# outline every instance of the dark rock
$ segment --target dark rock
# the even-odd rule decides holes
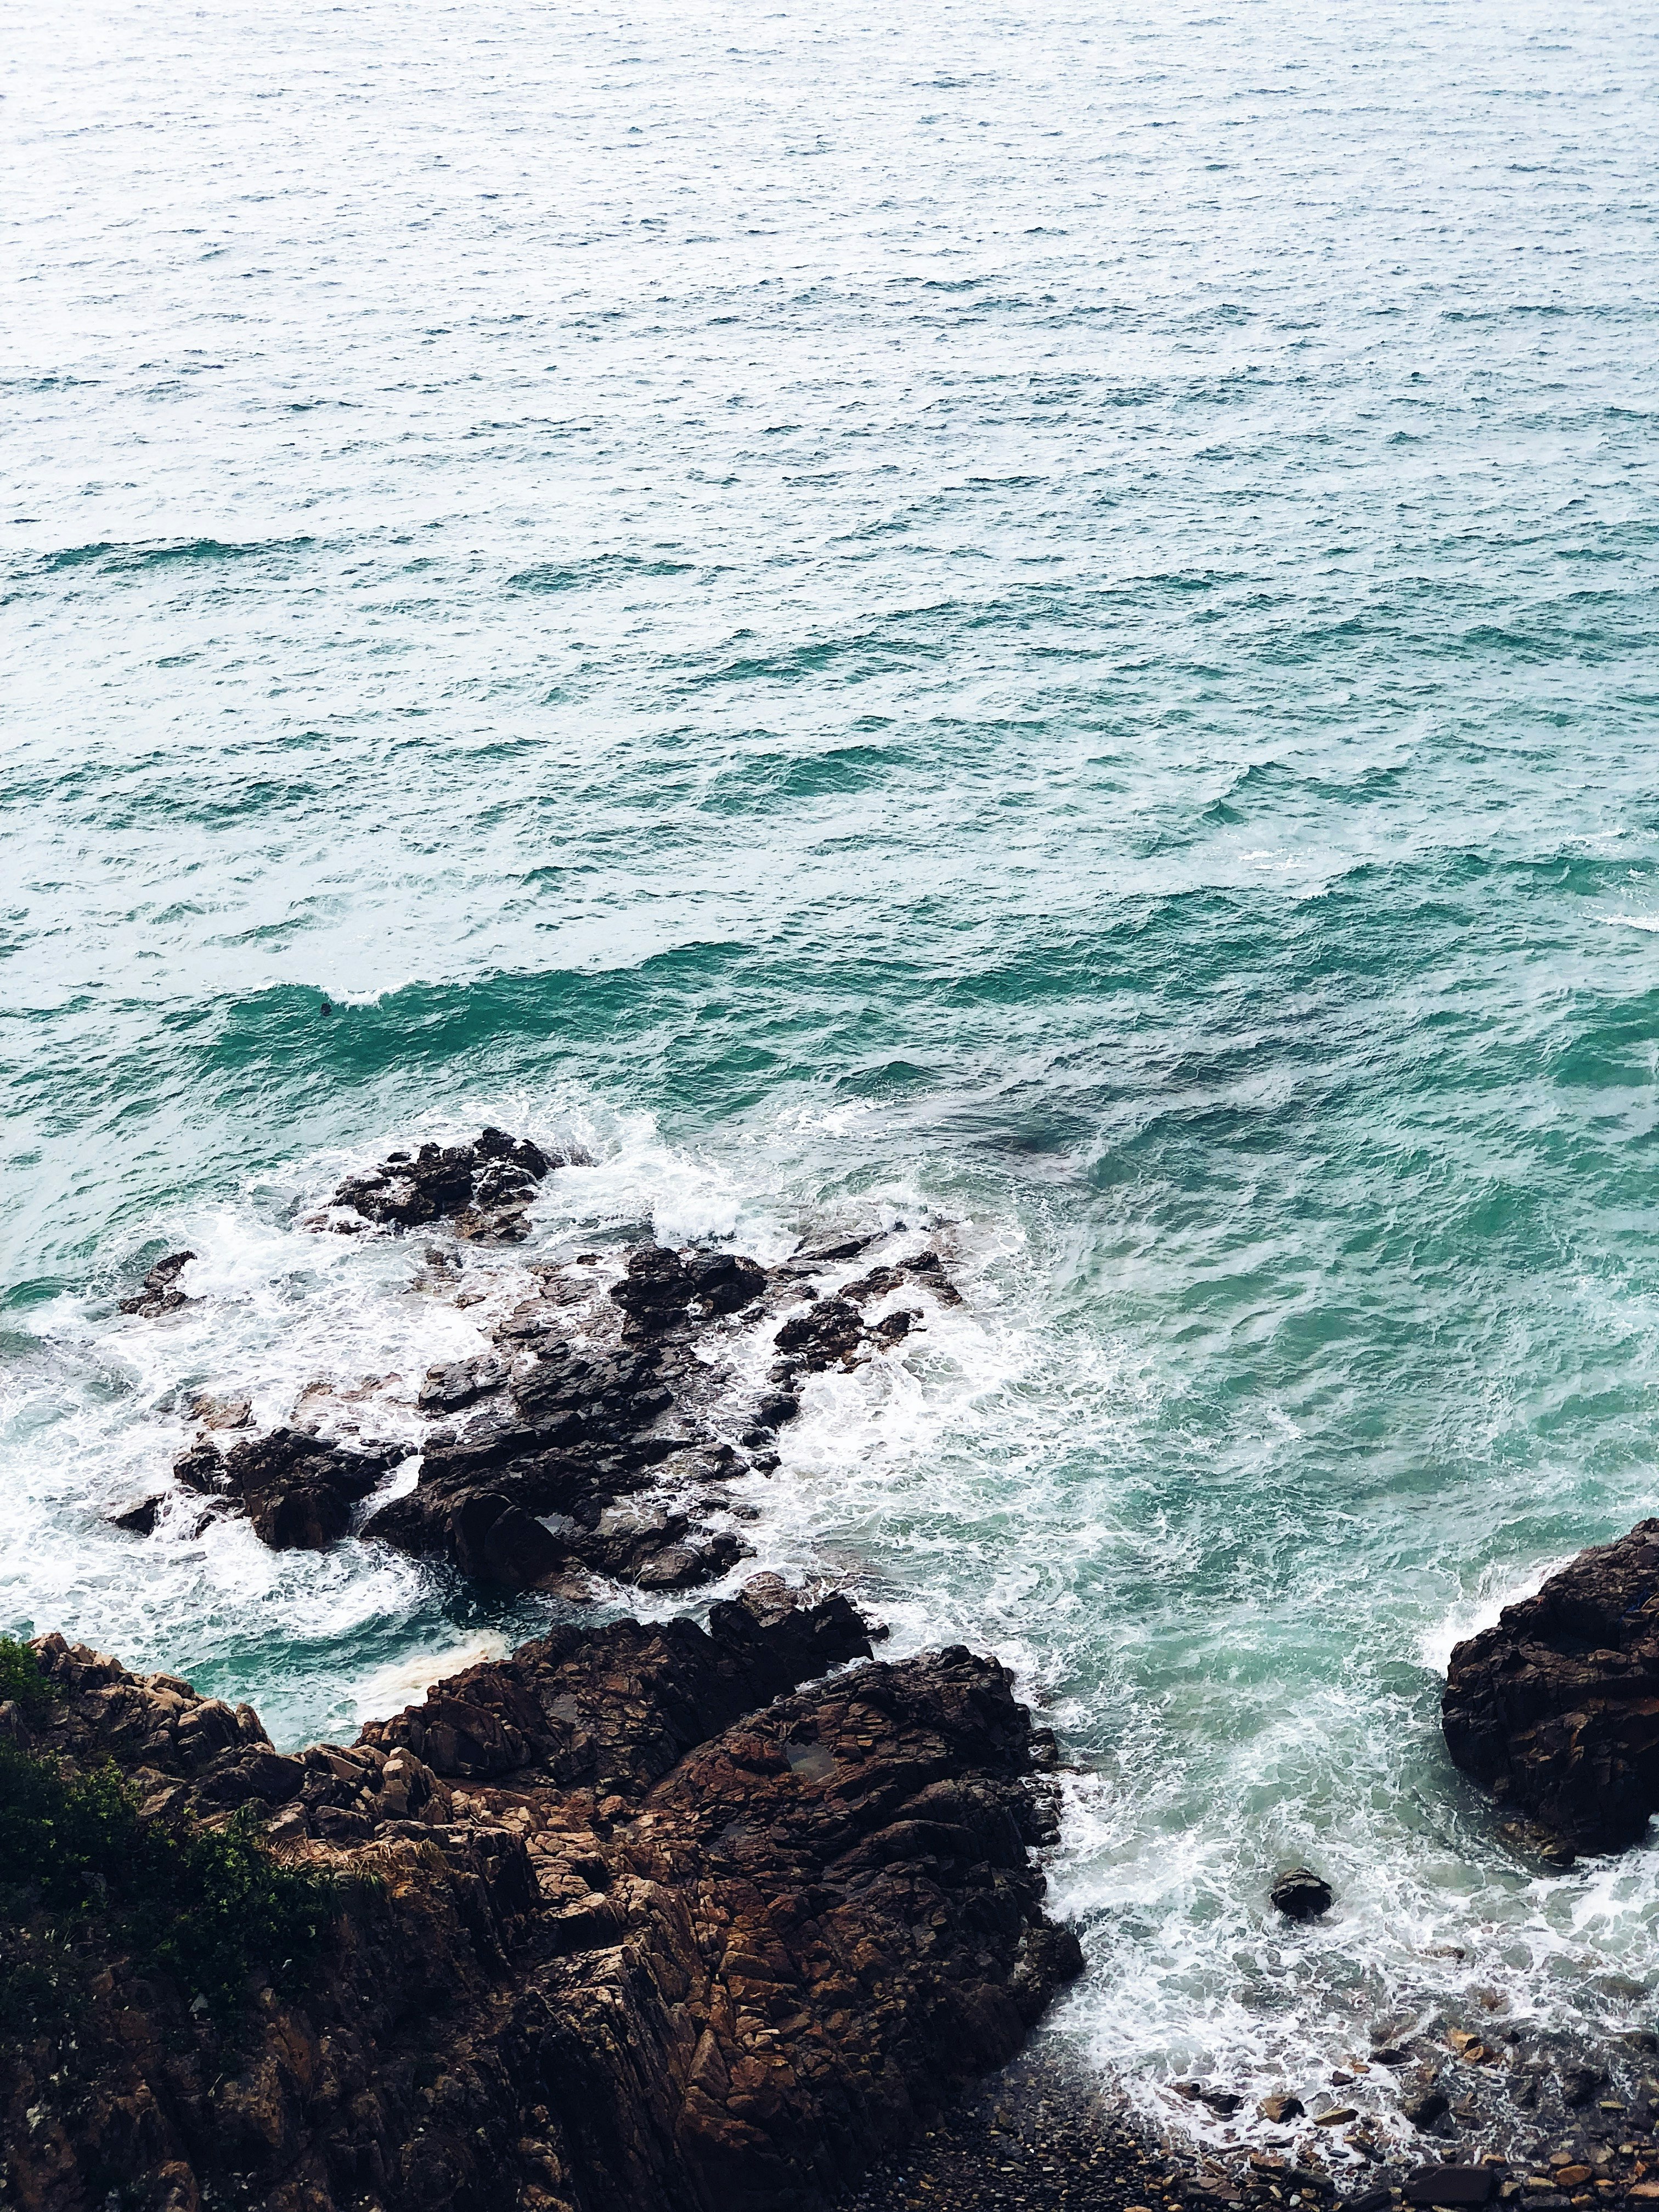
[[[177,1287],[177,1279],[197,1255],[191,1250],[179,1250],[158,1260],[149,1271],[139,1291],[118,1301],[118,1312],[152,1319],[196,1302]]]
[[[1407,2203],[1426,2206],[1463,2207],[1484,2205],[1492,2196],[1498,2178],[1491,2167],[1474,2165],[1448,2165],[1419,2168],[1405,2180],[1404,2192]]]
[[[1334,1898],[1328,1882],[1307,1868],[1294,1868],[1279,1875],[1269,1893],[1270,1902],[1279,1912],[1297,1922],[1310,1922],[1322,1916],[1331,1909]]]
[[[958,1305],[963,1303],[961,1293],[945,1275],[940,1256],[934,1251],[927,1250],[902,1264],[908,1273],[925,1285],[941,1304]]]
[[[919,1313],[908,1310],[899,1310],[885,1316],[874,1324],[872,1334],[877,1340],[886,1342],[896,1342],[904,1339],[921,1319]]]
[[[624,1274],[596,1312],[592,1279],[550,1261],[526,1271],[538,1291],[493,1328],[491,1349],[428,1370],[416,1407],[430,1420],[415,1488],[375,1510],[362,1533],[416,1557],[445,1560],[471,1577],[510,1590],[541,1589],[578,1602],[599,1595],[601,1577],[655,1592],[688,1589],[726,1575],[750,1550],[729,1523],[746,1509],[720,1498],[716,1487],[748,1468],[775,1471],[776,1432],[799,1413],[801,1373],[878,1355],[914,1326],[915,1314],[893,1314],[868,1331],[854,1304],[826,1298],[785,1323],[777,1340],[788,1352],[750,1417],[732,1416],[735,1377],[707,1352],[706,1339],[723,1316],[763,1307],[774,1279],[750,1257],[647,1243],[629,1253]],[[301,1463],[272,1471],[205,1447],[179,1462],[179,1479],[206,1496],[246,1507],[266,1540],[319,1545],[349,1530],[352,1503],[373,1486],[343,1482],[354,1455],[313,1441]],[[473,1146],[390,1155],[379,1171],[342,1186],[339,1199],[374,1218],[404,1226],[464,1200],[475,1212],[517,1203],[507,1179],[547,1172],[550,1163],[532,1146],[488,1128]],[[362,1445],[356,1457],[388,1466],[402,1455],[389,1447]]]
[[[495,1354],[485,1354],[428,1370],[417,1399],[418,1409],[424,1413],[439,1414],[452,1413],[470,1405],[501,1385],[507,1374],[507,1364]]]
[[[1559,2077],[1564,2103],[1571,2108],[1577,2108],[1589,2103],[1597,2094],[1607,2078],[1604,2071],[1588,2066],[1579,2066],[1564,2069]]]
[[[174,1475],[187,1488],[244,1509],[258,1536],[274,1548],[323,1548],[349,1532],[352,1505],[368,1494],[403,1454],[399,1447],[384,1446],[354,1451],[292,1429],[278,1428],[264,1437],[241,1440],[223,1453],[214,1444],[203,1442],[175,1462]]]
[[[551,1158],[527,1139],[515,1139],[500,1130],[487,1127],[475,1143],[449,1147],[423,1144],[415,1157],[395,1152],[369,1173],[343,1181],[331,1202],[379,1225],[404,1231],[442,1218],[453,1219],[458,1234],[473,1241],[502,1243],[520,1242],[527,1232],[525,1217],[538,1184],[553,1168],[586,1158],[575,1152]]]
[[[1530,1818],[1571,1850],[1617,1850],[1641,1838],[1659,1802],[1659,1520],[1650,1519],[1613,1543],[1586,1550],[1531,1598],[1504,1609],[1496,1626],[1457,1646],[1452,1653],[1443,1705],[1443,1725],[1452,1759],[1502,1803]]]
[[[1200,2094],[1200,2100],[1208,2109],[1220,2117],[1230,2117],[1241,2108],[1244,2100],[1241,2095],[1228,2091],[1218,2089],[1205,2089]]]
[[[802,1245],[777,1272],[794,1275],[815,1273],[858,1255],[881,1239],[879,1231],[822,1239],[815,1245]]]
[[[777,1330],[776,1347],[809,1372],[821,1371],[834,1364],[850,1364],[867,1341],[864,1323],[857,1308],[842,1298],[832,1297],[817,1301],[804,1313],[788,1320]]]
[[[1282,2124],[1303,2115],[1305,2109],[1302,2101],[1293,2094],[1277,2092],[1262,2100],[1258,2107],[1261,2116],[1274,2124]]]
[[[1419,2131],[1428,2131],[1449,2112],[1449,2100],[1443,2092],[1431,2088],[1414,2097],[1402,2100],[1401,2110],[1404,2118]]]
[[[154,1533],[166,1493],[157,1493],[108,1516],[110,1525],[126,1532],[147,1537]]]
[[[686,1267],[691,1281],[693,1297],[710,1313],[722,1315],[739,1311],[762,1297],[769,1285],[766,1273],[756,1261],[744,1256],[726,1254],[691,1256]]]
[[[638,1247],[629,1256],[625,1278],[612,1287],[610,1294],[637,1333],[656,1333],[682,1323],[696,1288],[695,1278],[678,1253],[655,1244]]]
[[[1356,2196],[1343,2199],[1344,2212],[1383,2212],[1392,2203],[1392,2192],[1387,2186],[1371,2189]]]

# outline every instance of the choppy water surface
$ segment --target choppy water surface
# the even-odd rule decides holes
[[[88,5],[9,12],[0,62],[13,156],[0,222],[3,610],[5,1414],[0,1613],[257,1699],[284,1739],[349,1726],[438,1654],[522,1633],[538,1601],[492,1607],[373,1552],[274,1556],[237,1528],[137,1548],[96,1516],[169,1462],[191,1389],[247,1385],[273,1419],[309,1381],[419,1371],[470,1341],[467,1314],[410,1287],[414,1251],[307,1237],[297,1218],[346,1163],[489,1115],[593,1146],[541,1207],[537,1249],[631,1234],[730,1236],[770,1254],[828,1215],[940,1219],[970,1302],[880,1373],[823,1382],[761,1504],[763,1563],[854,1574],[906,1644],[960,1637],[1007,1656],[1079,1762],[1054,1881],[1092,1961],[1064,2025],[1150,2100],[1174,2074],[1309,2083],[1391,2015],[1612,2029],[1646,2023],[1659,1978],[1659,1852],[1540,1878],[1510,1856],[1439,1745],[1438,1675],[1453,1637],[1571,1552],[1655,1507],[1659,866],[1654,29],[1637,7],[1021,7],[901,6],[834,18],[720,6]],[[204,1303],[172,1324],[119,1320],[112,1300],[162,1241],[191,1243]],[[1340,1912],[1291,1937],[1265,1911],[1273,1869],[1306,1856],[1336,1882]]]

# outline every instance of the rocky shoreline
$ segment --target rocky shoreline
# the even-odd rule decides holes
[[[1486,2148],[1488,2134],[1466,2098],[1434,2117],[1416,2144],[1379,2140],[1372,2157],[1352,2161],[1305,2129],[1272,2148],[1205,2154],[1189,2138],[1161,2134],[1073,2054],[1057,2034],[1044,2034],[1008,2066],[971,2087],[899,2155],[877,2167],[847,2200],[854,2212],[1278,2212],[1297,2204],[1314,2212],[1392,2212],[1418,2205],[1511,2207],[1511,2212],[1590,2212],[1590,2208],[1659,2203],[1659,2081],[1648,2080],[1632,2102],[1591,2094],[1577,2107],[1561,2102],[1555,2076],[1531,2075],[1534,2107],[1506,2156]],[[1540,2078],[1547,2084],[1542,2109],[1536,2108]],[[1569,2069],[1566,2088],[1581,2094]]]
[[[1036,1851],[1055,1837],[1054,1752],[996,1662],[958,1648],[887,1662],[872,1650],[884,1632],[838,1594],[757,1576],[695,1620],[614,1618],[617,1601],[728,1578],[749,1550],[727,1485],[776,1468],[775,1439],[808,1374],[880,1357],[956,1297],[937,1249],[906,1229],[846,1234],[767,1268],[738,1254],[654,1245],[478,1273],[461,1248],[522,1242],[537,1186],[562,1163],[529,1141],[488,1129],[471,1145],[392,1155],[307,1220],[315,1233],[429,1237],[419,1285],[477,1311],[488,1348],[406,1383],[308,1387],[286,1420],[258,1428],[234,1375],[191,1406],[198,1432],[166,1489],[115,1516],[136,1546],[233,1514],[275,1549],[385,1543],[496,1590],[546,1592],[553,1625],[506,1658],[465,1668],[351,1741],[278,1752],[256,1715],[48,1634],[14,1657],[29,1690],[0,1706],[6,1755],[85,1795],[112,1765],[140,1821],[187,1836],[261,1832],[277,1865],[314,1874],[337,1902],[327,1942],[297,1986],[289,1960],[256,1963],[229,2024],[191,1984],[188,1957],[160,1972],[102,1872],[68,1920],[14,1863],[0,1954],[0,2085],[7,2148],[0,2202],[56,2212],[111,2204],[197,2212],[232,2205],[340,2212],[805,2212],[830,2204],[980,2073],[1005,2063],[1081,1959],[1075,1936],[1045,1916]],[[170,1253],[121,1304],[135,1326],[169,1326],[192,1304],[188,1253]]]
[[[1383,2023],[1322,2089],[1251,2105],[1225,2082],[1166,2084],[1203,2124],[1161,2133],[1031,2027],[1082,1961],[1076,1936],[1046,1916],[1037,1852],[1056,1838],[1055,1750],[995,1662],[958,1648],[890,1662],[874,1656],[885,1632],[836,1591],[735,1577],[750,1552],[738,1478],[770,1476],[807,1376],[883,1358],[959,1297],[933,1239],[900,1224],[825,1239],[769,1267],[738,1253],[647,1243],[479,1272],[465,1248],[521,1244],[538,1186],[573,1158],[489,1128],[470,1145],[391,1154],[305,1220],[315,1234],[426,1238],[413,1290],[475,1311],[484,1349],[425,1375],[308,1386],[284,1419],[258,1426],[235,1375],[190,1403],[196,1434],[164,1489],[112,1516],[136,1543],[236,1515],[274,1549],[384,1543],[486,1589],[546,1594],[553,1625],[506,1657],[465,1668],[349,1742],[278,1753],[256,1715],[49,1635],[31,1646],[38,1695],[0,1703],[0,1750],[84,1784],[116,1773],[142,1820],[183,1835],[258,1832],[280,1865],[316,1875],[338,1903],[327,1944],[299,1988],[276,1958],[249,1974],[230,2027],[176,1966],[159,1977],[94,1877],[68,1932],[26,1879],[0,1912],[0,2202],[39,2212],[202,2212],[264,2205],[280,2212],[889,2212],[1092,2211],[1508,2204],[1532,2212],[1659,2204],[1659,2038],[1638,2036],[1612,2066],[1487,2021]],[[1659,1522],[1575,1564],[1453,1656],[1444,1723],[1452,1755],[1519,1818],[1511,1840],[1549,1866],[1632,1839],[1655,1806],[1650,1713],[1659,1703]],[[159,1257],[119,1307],[135,1325],[167,1326],[191,1304],[187,1251]],[[618,1604],[724,1582],[705,1622],[615,1618]],[[1316,1873],[1289,1869],[1273,1898],[1291,1923],[1322,1916],[1331,1894]],[[44,1943],[73,2002],[19,2006]]]
[[[287,1998],[256,1969],[236,2027],[217,2026],[181,1966],[167,1978],[142,1972],[94,1893],[67,1938],[83,2007],[9,2040],[3,2076],[6,2202],[52,2212],[118,2202],[179,2212],[234,2203],[313,2212],[343,2206],[582,2212],[822,2206],[977,2073],[1006,2061],[1079,1959],[1074,1937],[1046,1918],[1030,1849],[1052,1835],[1051,1753],[999,1666],[958,1649],[893,1663],[872,1661],[864,1623],[842,1596],[806,1600],[763,1577],[708,1620],[567,1628],[436,1686],[423,1702],[346,1744],[279,1754],[254,1716],[49,1636],[33,1645],[43,1689],[35,1711],[0,1705],[0,1725],[14,1748],[83,1776],[112,1759],[152,1821],[215,1821],[255,1807],[286,1857],[336,1877],[342,1909],[307,1988]]]

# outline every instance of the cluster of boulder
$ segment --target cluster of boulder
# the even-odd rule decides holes
[[[808,2212],[905,2135],[963,2080],[1006,2058],[1079,1956],[1073,1937],[1045,1920],[1029,1848],[1053,1836],[1052,1741],[1032,1729],[1002,1669],[960,1649],[893,1666],[872,1662],[868,1626],[842,1597],[807,1600],[762,1577],[708,1621],[569,1626],[438,1685],[423,1703],[341,1745],[278,1754],[256,1717],[49,1638],[36,1648],[59,1697],[46,1722],[0,1706],[0,1727],[84,1769],[112,1756],[141,1791],[147,1818],[217,1820],[252,1804],[284,1850],[377,1876],[351,1892],[330,1964],[302,2008],[263,1993],[253,2048],[233,2059],[179,1992],[125,1984],[118,1955],[106,1970],[132,2030],[68,2099],[44,2055],[6,2090],[21,2202],[79,2212],[109,2171],[143,2176],[155,2206],[189,2212],[231,2193],[290,2212],[515,2205],[524,2211]],[[277,1549],[367,1536],[497,1588],[590,1599],[607,1585],[678,1591],[726,1576],[746,1554],[732,1479],[771,1470],[809,1376],[878,1357],[958,1297],[936,1251],[902,1230],[820,1242],[772,1267],[732,1251],[655,1244],[523,1269],[514,1304],[497,1297],[481,1352],[430,1370],[417,1395],[418,1443],[325,1437],[301,1406],[289,1425],[255,1433],[246,1399],[199,1401],[198,1437],[173,1472],[202,1514],[236,1511]],[[1443,1717],[1451,1756],[1512,1814],[1515,1838],[1553,1865],[1639,1840],[1659,1803],[1659,1519],[1581,1557],[1452,1654]],[[444,1223],[470,1243],[518,1243],[545,1176],[577,1158],[488,1127],[471,1144],[399,1152],[341,1184],[313,1228],[401,1234]],[[154,1320],[186,1305],[184,1251],[158,1260],[121,1310]],[[1405,2188],[1413,2203],[1484,2203],[1489,2172],[1444,2166]],[[1285,1918],[1315,1922],[1334,1904],[1323,1877],[1294,1867],[1269,1892]],[[1440,2129],[1451,2107],[1431,2066],[1400,2109],[1419,2130]],[[1340,2103],[1309,2116],[1289,2094],[1260,2106],[1269,2124],[1353,2123]],[[1224,2120],[1243,2099],[1195,2081],[1173,2087]],[[137,1534],[156,1528],[161,1499],[120,1516]]]
[[[489,1327],[487,1351],[431,1370],[418,1394],[420,1466],[410,1487],[385,1482],[417,1447],[331,1441],[302,1422],[221,1445],[205,1419],[198,1443],[175,1463],[176,1481],[214,1510],[245,1511],[262,1540],[276,1547],[322,1547],[355,1531],[504,1589],[542,1589],[578,1601],[618,1581],[652,1591],[685,1589],[724,1576],[749,1553],[726,1487],[736,1474],[775,1468],[777,1431],[799,1413],[801,1382],[830,1366],[851,1367],[899,1344],[924,1317],[921,1304],[894,1305],[894,1295],[921,1290],[936,1307],[960,1302],[936,1251],[899,1232],[852,1235],[805,1249],[772,1269],[738,1253],[642,1243],[628,1252],[622,1269],[594,1255],[523,1270],[519,1303]],[[447,1218],[459,1234],[504,1243],[520,1238],[538,1182],[569,1158],[489,1127],[471,1145],[392,1154],[378,1169],[343,1182],[313,1226],[370,1222],[397,1234]],[[772,1359],[762,1384],[738,1393],[723,1354],[733,1328],[772,1329]],[[890,1256],[825,1296],[817,1285],[880,1244]],[[156,1527],[162,1501],[152,1498],[119,1516],[119,1525],[142,1534]]]
[[[185,1985],[137,1975],[92,1902],[78,1942],[99,1995],[100,2033],[8,2050],[0,2078],[9,2200],[46,2212],[91,2212],[118,2175],[123,2201],[179,2212],[237,2202],[290,2211],[744,2212],[822,2205],[975,2073],[1008,2059],[1054,1991],[1081,1963],[1074,1936],[1046,1919],[1030,1847],[1053,1838],[1052,1740],[1033,1728],[1003,1668],[959,1648],[890,1665],[871,1661],[867,1627],[843,1597],[807,1598],[763,1577],[708,1621],[571,1626],[437,1685],[424,1701],[343,1745],[278,1754],[256,1717],[49,1636],[33,1647],[54,1698],[38,1711],[0,1705],[0,1730],[82,1772],[112,1758],[142,1796],[145,1818],[216,1820],[251,1804],[289,1856],[348,1875],[340,1920],[302,2001],[252,1986],[243,2030],[222,2036]]]
[[[520,1243],[528,1235],[527,1216],[538,1185],[554,1167],[586,1163],[586,1156],[576,1148],[550,1157],[528,1138],[514,1139],[500,1129],[487,1126],[476,1140],[450,1147],[425,1143],[416,1152],[393,1152],[376,1169],[342,1182],[330,1203],[336,1218],[321,1217],[331,1226],[343,1226],[338,1213],[346,1211],[369,1224],[404,1231],[448,1218],[461,1237],[483,1243]]]

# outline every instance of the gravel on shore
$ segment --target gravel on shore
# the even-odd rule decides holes
[[[1592,2212],[1623,2205],[1628,2212],[1659,2212],[1659,2082],[1645,2082],[1633,2099],[1587,2097],[1564,2103],[1553,2080],[1542,2098],[1536,2081],[1510,2084],[1547,2109],[1511,2112],[1506,2155],[1491,2148],[1490,2117],[1471,2105],[1455,2109],[1407,2142],[1377,2141],[1361,2149],[1352,2136],[1322,2156],[1310,2130],[1212,2154],[1191,2141],[1164,2140],[1055,2038],[1042,2038],[1008,2067],[969,2089],[902,2152],[872,2171],[843,2200],[844,2212],[1402,2212],[1412,2198],[1433,2203],[1432,2175],[1448,2167],[1488,2192],[1492,2212]],[[1470,2201],[1455,2187],[1447,2200]]]

